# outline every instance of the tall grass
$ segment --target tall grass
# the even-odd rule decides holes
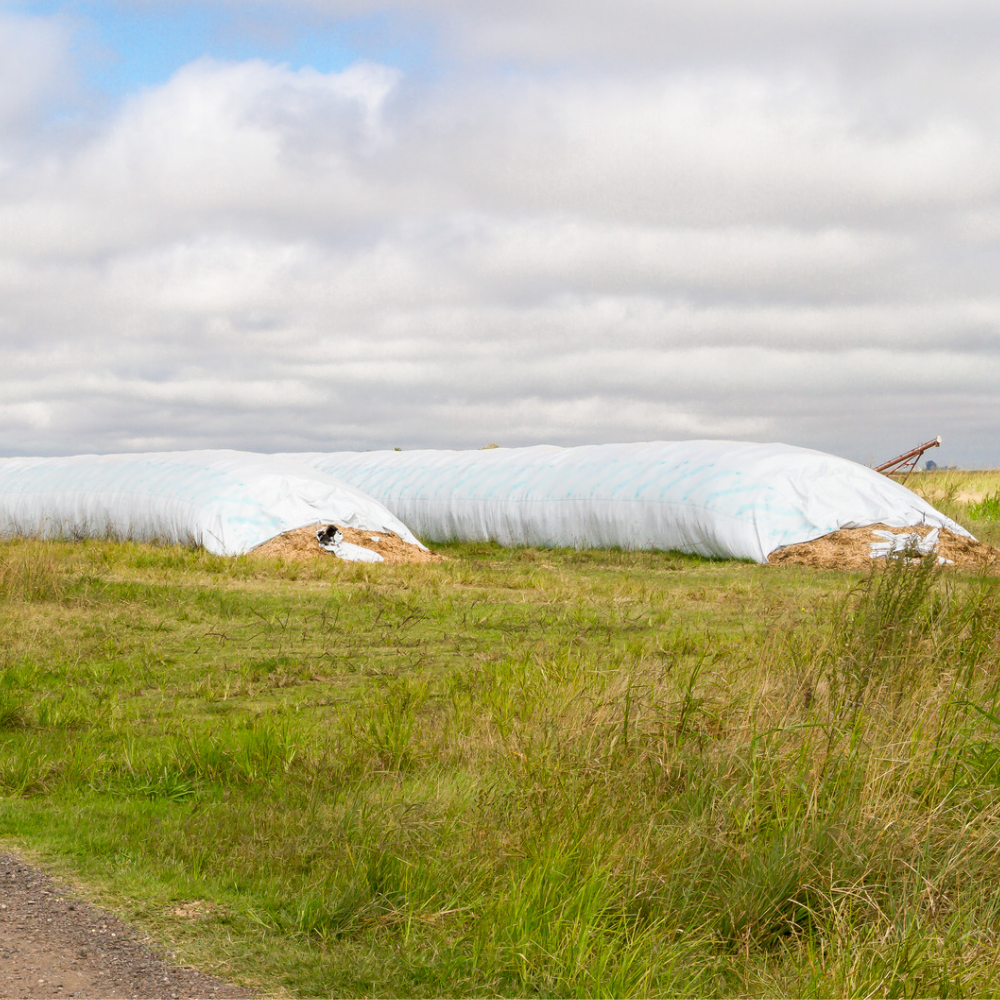
[[[453,547],[441,566],[317,569],[310,580],[267,580],[146,548],[76,551],[60,568],[62,598],[7,602],[11,625],[0,705],[14,706],[0,731],[0,831],[73,867],[187,955],[257,987],[306,995],[661,996],[994,995],[1000,989],[997,819],[1000,808],[1000,592],[995,581],[942,572],[929,560],[860,578],[712,563],[665,554],[502,552],[487,546]],[[193,899],[206,902],[196,924],[172,915]],[[181,559],[165,578],[160,560]]]
[[[969,517],[976,521],[1000,521],[1000,491],[985,494],[982,500],[969,504]]]
[[[63,576],[52,546],[36,541],[23,540],[12,543],[0,543],[0,602],[19,601],[33,602],[53,600],[59,597],[62,591]]]
[[[944,513],[964,524],[979,540],[1000,546],[1000,470],[938,470],[930,472],[923,472],[910,478],[907,485],[934,505]]]

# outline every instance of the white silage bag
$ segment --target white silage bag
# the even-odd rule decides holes
[[[787,445],[704,440],[564,447],[549,446],[469,451],[402,451],[306,453],[287,456],[341,479],[371,495],[427,540],[493,540],[505,546],[592,547],[674,550],[707,556],[765,561],[779,547],[815,539],[838,529],[882,523],[895,528],[928,523],[968,537],[968,532],[903,486],[866,467],[829,454]]]
[[[379,532],[393,532],[411,544],[421,545],[407,527],[383,506],[361,491],[316,468],[284,458],[244,452],[221,450],[50,458],[0,458],[0,536],[69,537],[111,537],[201,545],[214,554],[239,555],[286,531],[321,522]]]

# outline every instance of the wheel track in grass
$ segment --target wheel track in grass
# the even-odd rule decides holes
[[[179,966],[154,949],[139,931],[114,915],[78,898],[73,890],[13,854],[0,852],[0,998],[61,998],[65,997],[140,998],[250,998],[251,992],[191,968]]]

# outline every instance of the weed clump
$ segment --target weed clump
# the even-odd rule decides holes
[[[980,500],[969,505],[968,512],[970,518],[977,521],[986,521],[995,522],[1000,521],[1000,490],[987,494]]]
[[[0,602],[42,602],[60,599],[64,591],[64,575],[49,544],[28,540],[0,542]]]

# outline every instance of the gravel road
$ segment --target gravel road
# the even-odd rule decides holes
[[[67,888],[13,855],[0,853],[0,998],[247,998],[251,993],[189,968],[178,967],[150,949],[139,932],[112,915],[81,901]]]

